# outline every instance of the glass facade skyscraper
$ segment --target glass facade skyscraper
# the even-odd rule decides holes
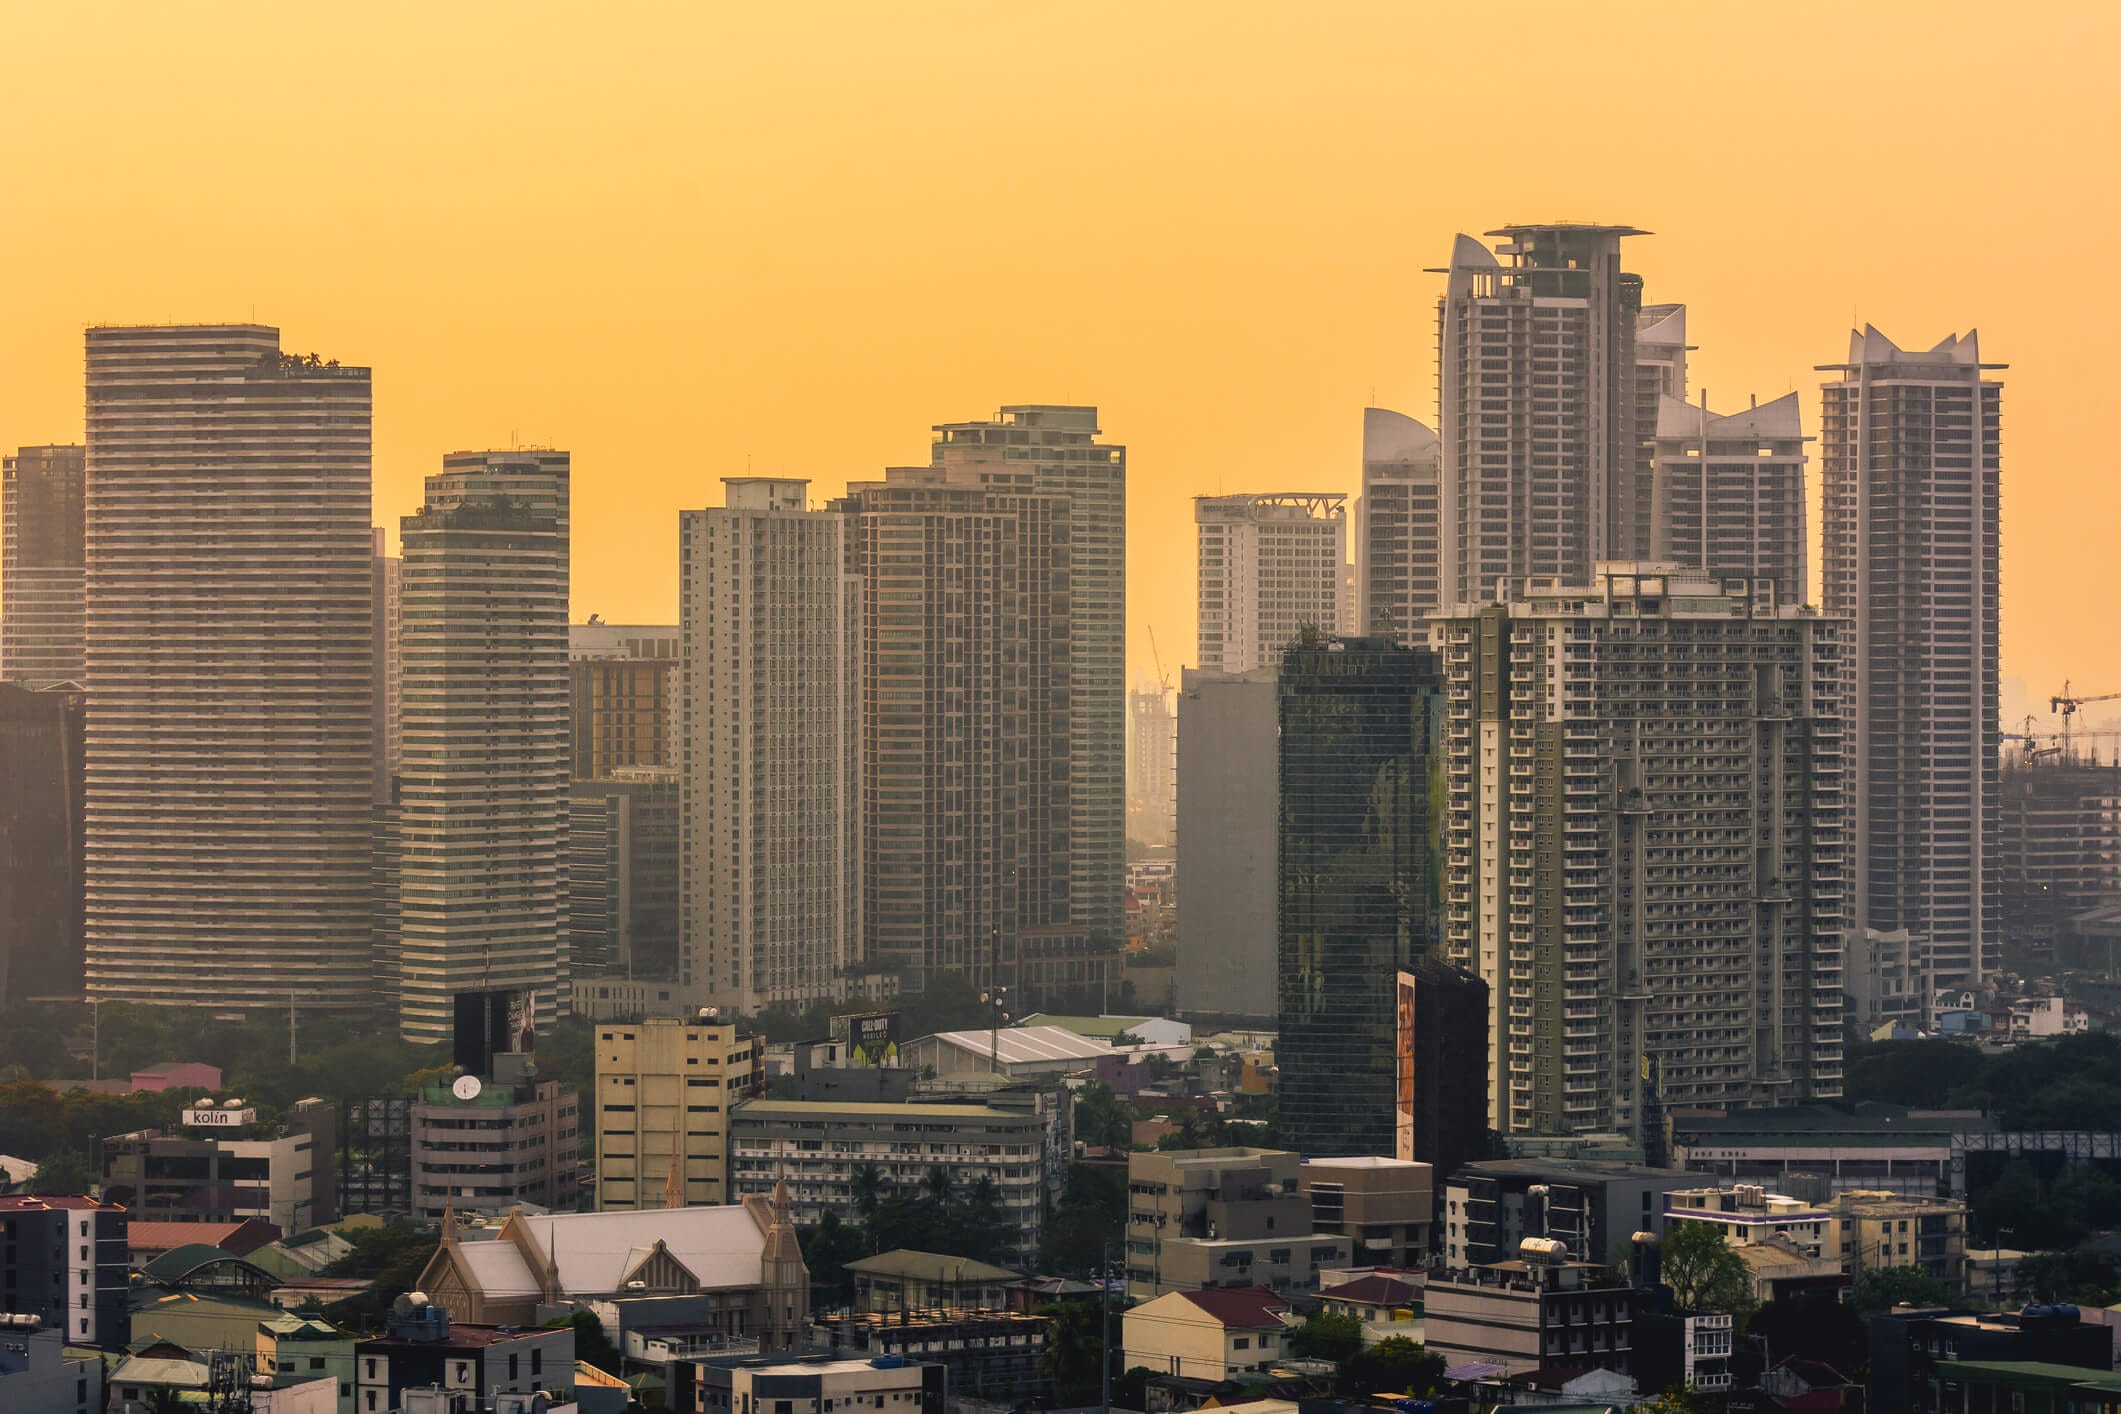
[[[1309,1156],[1391,1155],[1396,1138],[1397,973],[1427,955],[1435,941],[1437,916],[1431,798],[1440,711],[1440,676],[1432,653],[1376,638],[1300,642],[1285,653],[1279,682],[1280,768],[1278,990],[1281,1127],[1286,1145]]]

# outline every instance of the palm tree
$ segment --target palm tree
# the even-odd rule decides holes
[[[947,1169],[939,1165],[929,1169],[922,1183],[922,1190],[925,1197],[931,1201],[940,1212],[946,1213],[950,1210],[954,1193],[953,1179]]]
[[[873,1162],[866,1162],[857,1166],[852,1175],[852,1194],[857,1212],[866,1225],[873,1221],[883,1196],[883,1175],[878,1165]]]

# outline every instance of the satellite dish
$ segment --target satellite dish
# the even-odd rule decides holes
[[[482,1083],[477,1076],[467,1074],[457,1078],[452,1087],[453,1094],[460,1100],[469,1101],[477,1098],[482,1091]]]

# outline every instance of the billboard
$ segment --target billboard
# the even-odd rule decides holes
[[[1395,1158],[1410,1161],[1414,1159],[1415,1057],[1417,1002],[1416,977],[1401,970],[1396,976],[1395,1077]]]
[[[845,1048],[847,1066],[857,1068],[894,1068],[898,1067],[899,1019],[896,1013],[847,1014],[832,1019],[833,1038]]]
[[[182,1122],[185,1126],[220,1128],[241,1128],[253,1124],[256,1119],[256,1109],[247,1107],[233,1108],[209,1107],[186,1108],[182,1114]]]
[[[452,1060],[463,1073],[487,1077],[493,1074],[493,1057],[500,1052],[515,1051],[528,1032],[534,994],[527,991],[486,990],[456,993],[454,1003]]]

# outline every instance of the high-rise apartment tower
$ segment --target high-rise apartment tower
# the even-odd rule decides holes
[[[1491,1125],[1505,1133],[1558,1134],[1618,1129],[1655,1142],[1664,1105],[1780,1105],[1840,1093],[1845,859],[1842,717],[1846,667],[1843,622],[1776,601],[1770,589],[1716,581],[1677,566],[1608,562],[1589,585],[1523,584],[1502,604],[1459,609],[1433,627],[1448,689],[1443,833],[1446,946],[1451,958],[1489,984]]]
[[[1208,671],[1239,673],[1275,664],[1284,648],[1306,635],[1335,636],[1344,629],[1347,550],[1346,498],[1340,494],[1278,493],[1197,498],[1199,666]]]
[[[1129,692],[1130,760],[1128,799],[1128,839],[1154,847],[1170,845],[1173,836],[1175,803],[1175,722],[1168,687],[1154,682]]]
[[[1883,931],[1904,929],[1929,941],[1939,981],[1978,985],[2000,962],[2000,893],[1994,858],[1998,805],[2000,383],[1987,377],[1975,334],[1950,337],[1926,352],[1902,350],[1873,327],[1851,334],[1848,363],[1825,368],[1838,377],[1822,386],[1824,606],[1852,620],[1855,676],[1850,716],[1861,788],[1852,800],[1854,888],[1863,925]]]
[[[567,892],[564,851],[569,782],[568,629],[570,457],[561,450],[453,452],[427,481],[425,506],[403,520],[403,756],[400,791],[398,1000],[401,1032],[412,1040],[441,1040],[451,1035],[454,996],[475,990],[531,993],[540,1021],[568,1009]]]
[[[1556,224],[1509,226],[1489,234],[1504,238],[1494,253],[1469,235],[1457,236],[1439,309],[1440,435],[1442,446],[1442,549],[1445,604],[1489,601],[1500,583],[1533,575],[1583,583],[1597,560],[1636,555],[1647,534],[1647,488],[1638,484],[1648,462],[1635,430],[1638,383],[1635,348],[1641,282],[1621,271],[1621,241],[1644,232],[1625,226]]]
[[[30,446],[0,460],[0,679],[36,688],[62,682],[80,682],[85,674],[84,613],[85,577],[85,446]]]
[[[1652,546],[1656,561],[1678,563],[1706,572],[1712,578],[1772,579],[1781,603],[1802,603],[1808,600],[1803,439],[1795,393],[1734,414],[1715,414],[1703,406],[1665,397],[1658,402],[1652,484]]]
[[[806,508],[807,480],[728,476],[724,507],[680,513],[684,664],[680,980],[698,997],[747,1013],[776,1003],[798,1009],[845,995],[849,973],[862,959],[860,792],[860,600],[848,568],[845,516]]]
[[[1419,646],[1427,642],[1426,617],[1442,606],[1439,445],[1435,432],[1418,420],[1386,409],[1368,407],[1364,412],[1362,491],[1357,507],[1355,564],[1358,583],[1358,621],[1361,634]]]
[[[217,1007],[360,1006],[369,1000],[373,678],[370,371],[281,352],[278,330],[252,325],[90,328],[87,333],[86,723],[86,971],[92,998]]]

